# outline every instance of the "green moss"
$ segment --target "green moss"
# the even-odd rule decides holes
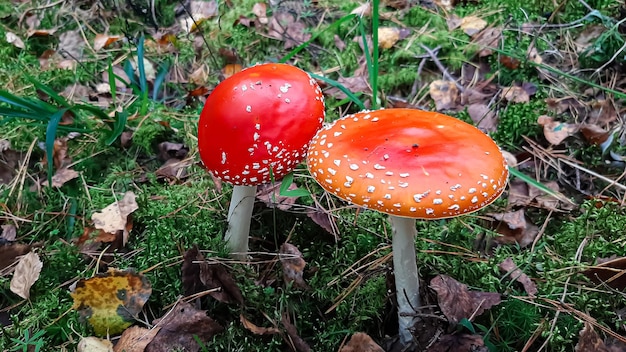
[[[547,107],[545,101],[539,97],[535,97],[528,103],[508,103],[499,113],[499,120],[496,132],[492,136],[497,143],[505,149],[514,150],[520,147],[523,141],[522,136],[533,137],[540,135],[541,131],[541,127],[536,123],[539,116],[547,113]]]

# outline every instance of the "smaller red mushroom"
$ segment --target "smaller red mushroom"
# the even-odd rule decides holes
[[[311,142],[307,159],[308,167],[312,175],[323,188],[341,198],[357,205],[389,214],[392,227],[392,245],[398,307],[400,344],[407,347],[412,341],[410,330],[416,323],[414,308],[420,307],[419,284],[414,239],[416,235],[415,219],[435,219],[448,218],[479,210],[497,199],[504,189],[508,179],[508,170],[503,156],[497,145],[486,135],[475,127],[454,118],[438,113],[408,109],[388,109],[376,111],[363,112],[343,117],[318,132]]]
[[[257,185],[279,180],[294,169],[304,158],[310,140],[322,124],[325,114],[323,93],[317,83],[305,72],[294,66],[270,63],[254,66],[243,70],[221,82],[208,97],[199,119],[198,130],[198,143],[200,156],[207,169],[217,177],[234,185],[228,216],[229,225],[225,237],[235,257],[246,258],[250,221]]]

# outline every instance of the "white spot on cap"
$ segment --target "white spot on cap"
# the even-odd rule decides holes
[[[461,188],[461,185],[459,184],[457,184],[449,188],[453,191],[455,191],[460,188]]]
[[[474,204],[478,202],[478,199],[475,195],[473,198],[472,196],[471,203],[472,203]]]
[[[222,158],[221,163],[224,164],[226,163],[227,156],[225,152],[222,152]]]
[[[472,194],[476,192],[477,191],[476,188],[470,188],[468,191],[469,194]]]
[[[419,202],[431,192],[429,191],[419,194],[414,194],[413,197],[416,202]]]
[[[346,180],[346,182],[344,184],[345,187],[351,187],[351,186],[354,181],[354,179],[353,178],[349,176],[345,176]]]
[[[365,177],[369,179],[374,179],[374,175],[373,174],[368,172],[368,173],[365,174]]]
[[[338,131],[333,133],[334,137],[337,137],[341,135],[343,133]]]
[[[391,199],[391,194],[385,194],[383,198],[388,199],[388,200]]]
[[[384,154],[383,157],[384,160],[388,160],[389,159],[389,155],[388,154]]]
[[[375,186],[368,186],[367,191],[369,193],[373,193],[375,190]]]
[[[251,106],[249,105],[246,106],[246,110],[249,114],[251,111]]]
[[[331,168],[327,168],[328,172],[332,175],[334,175],[332,176],[336,175],[337,170],[336,172],[336,170]]]
[[[256,130],[260,130],[260,124],[257,123],[255,126]]]
[[[434,214],[434,209],[430,208],[426,208],[426,213],[427,215],[431,215]]]
[[[437,199],[433,199],[433,204],[438,205],[443,203],[443,200],[439,198],[435,198]]]
[[[455,210],[455,211],[460,209],[460,206],[457,204],[453,204],[455,205],[451,205],[451,206],[447,208],[450,210]]]
[[[258,140],[260,137],[259,133],[255,132],[253,136],[254,141],[258,141]]]
[[[399,176],[403,178],[409,177],[411,175],[408,173],[400,173]]]
[[[339,167],[341,163],[341,160],[337,159],[336,158],[333,162],[335,165]]]
[[[351,170],[355,170],[354,171],[359,169],[359,166],[356,164],[350,164],[350,166],[349,166]]]
[[[280,91],[283,93],[287,93],[288,91],[291,86],[289,83],[285,83],[283,86],[279,87]]]
[[[375,164],[374,167],[374,169],[379,170],[384,170],[385,168],[385,167],[379,164]]]

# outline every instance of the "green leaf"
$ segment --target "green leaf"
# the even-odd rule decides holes
[[[339,89],[341,91],[355,104],[362,110],[366,110],[366,108],[362,101],[352,92],[340,83],[336,81],[326,77],[321,76],[311,73],[309,73],[310,76],[316,79],[323,81],[328,84]]]
[[[48,123],[46,131],[45,144],[46,155],[47,165],[47,178],[49,187],[52,187],[52,178],[54,170],[53,160],[53,156],[54,144],[58,127],[62,117],[68,109],[61,109],[52,115]]]
[[[116,112],[116,120],[115,118],[113,129],[105,141],[106,145],[110,145],[122,134],[126,124],[128,116],[127,110],[120,112]]]
[[[291,190],[289,188],[293,181],[294,176],[293,173],[289,173],[282,179],[281,184],[279,191],[279,195],[287,197],[307,197],[311,195],[309,191],[305,189],[299,188]]]

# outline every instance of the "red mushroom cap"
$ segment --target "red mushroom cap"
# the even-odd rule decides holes
[[[307,73],[293,66],[273,63],[254,66],[241,71],[220,83],[208,97],[200,116],[198,128],[198,141],[200,156],[207,169],[216,176],[232,184],[252,186],[270,182],[270,169],[275,180],[280,179],[294,168],[305,156],[309,141],[321,126],[325,115],[323,95],[319,86]]]
[[[506,163],[498,146],[485,134],[473,126],[454,118],[438,113],[409,109],[387,109],[349,115],[320,130],[311,142],[307,161],[310,172],[322,187],[341,198],[359,205],[397,216],[428,219],[452,217],[477,210],[493,202],[504,190],[508,175]]]

